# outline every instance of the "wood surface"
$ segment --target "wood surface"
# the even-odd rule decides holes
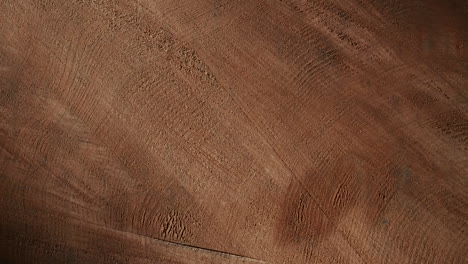
[[[1,0],[0,13],[0,263],[368,263],[468,263],[468,3],[464,0],[59,0]]]

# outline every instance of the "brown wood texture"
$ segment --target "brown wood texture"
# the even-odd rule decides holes
[[[0,5],[0,263],[368,263],[468,263],[468,3],[463,0],[178,0],[1,0]]]

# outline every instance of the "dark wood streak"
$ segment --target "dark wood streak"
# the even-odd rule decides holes
[[[140,0],[39,0],[0,0],[0,211],[0,263],[410,263],[466,263],[468,243],[468,154],[467,5],[465,1],[371,0],[276,0],[198,1]]]

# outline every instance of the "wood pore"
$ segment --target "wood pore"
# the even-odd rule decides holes
[[[0,11],[0,263],[168,263],[172,264],[303,263],[468,263],[468,3],[464,0],[29,0],[1,0]]]

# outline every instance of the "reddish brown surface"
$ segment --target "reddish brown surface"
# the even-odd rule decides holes
[[[8,263],[445,263],[468,263],[468,6],[465,1],[364,0],[241,0],[237,1],[193,0],[69,0],[1,0],[0,7],[0,203],[1,261]]]

